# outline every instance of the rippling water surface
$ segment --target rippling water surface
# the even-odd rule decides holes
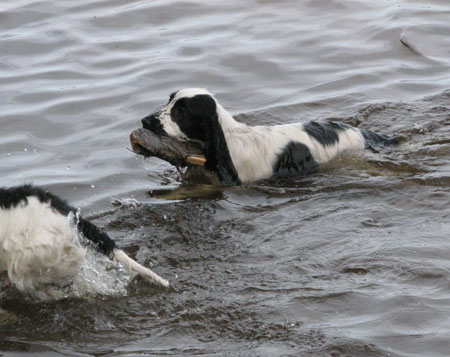
[[[0,306],[9,312],[0,316],[0,350],[9,355],[86,355],[365,356],[449,356],[450,350],[450,5],[447,0],[315,1],[115,1],[42,1],[20,0],[0,3],[0,187],[29,182],[44,185],[82,208],[82,212],[107,230],[128,253],[171,281],[172,289],[163,292],[138,279],[132,282],[125,293],[41,303],[11,289],[0,296]],[[139,119],[165,102],[172,91],[191,86],[207,87],[238,119],[251,124],[331,119],[401,137],[403,145],[376,153],[349,154],[330,163],[317,174],[288,182],[264,182],[228,189],[194,182],[181,184],[175,169],[156,158],[145,161],[128,151],[128,132],[140,125]]]

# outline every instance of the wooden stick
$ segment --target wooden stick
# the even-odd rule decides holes
[[[130,135],[130,140],[133,151],[148,157],[149,156],[155,156],[170,163],[175,166],[186,165],[204,166],[206,162],[206,159],[202,153],[201,147],[198,143],[191,141],[181,141],[171,137],[165,136],[160,136],[144,128],[140,128],[133,131]]]

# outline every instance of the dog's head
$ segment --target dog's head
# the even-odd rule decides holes
[[[215,100],[207,90],[198,88],[185,89],[172,93],[167,104],[160,110],[142,119],[142,123],[144,128],[148,129],[161,136],[169,136],[184,140],[197,140],[206,141],[206,130],[210,121],[217,117],[216,103]]]
[[[142,119],[143,127],[161,136],[168,136],[187,141],[192,140],[204,142],[204,154],[206,158],[205,168],[217,173],[222,182],[229,185],[234,185],[240,183],[237,173],[232,161],[225,136],[219,118],[218,109],[218,105],[213,95],[204,89],[196,88],[190,88],[171,93],[168,103],[160,110]]]

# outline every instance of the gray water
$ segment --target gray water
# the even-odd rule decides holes
[[[81,208],[83,214],[105,229],[129,254],[172,282],[172,288],[166,292],[137,279],[129,285],[125,294],[109,294],[42,302],[11,289],[0,296],[0,306],[9,312],[0,318],[0,350],[6,356],[99,355],[127,356],[160,355],[279,356],[450,356],[450,3],[446,0],[316,1],[161,1],[43,1],[19,0],[0,3],[0,187],[29,182],[45,186]],[[172,91],[192,86],[208,88],[224,106],[240,120],[255,125],[331,119],[403,138],[401,146],[376,152],[354,153],[338,158],[315,175],[286,182],[263,182],[230,188],[193,182],[181,183],[176,169],[155,158],[146,161],[127,150],[129,132],[139,126],[139,119],[163,105]]]

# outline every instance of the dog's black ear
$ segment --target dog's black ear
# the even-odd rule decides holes
[[[231,186],[241,184],[236,170],[233,163],[222,128],[219,123],[217,113],[208,119],[209,125],[207,132],[207,137],[205,143],[205,156],[207,160],[204,166],[208,169],[217,172],[220,179],[224,184]]]
[[[212,171],[216,172],[223,183],[231,186],[241,184],[236,170],[233,164],[224,134],[218,118],[216,102],[210,95],[197,95],[190,98],[186,98],[186,110],[189,114],[191,120],[197,123],[202,129],[198,128],[201,132],[199,139],[205,141],[205,155],[206,159],[205,168]]]

